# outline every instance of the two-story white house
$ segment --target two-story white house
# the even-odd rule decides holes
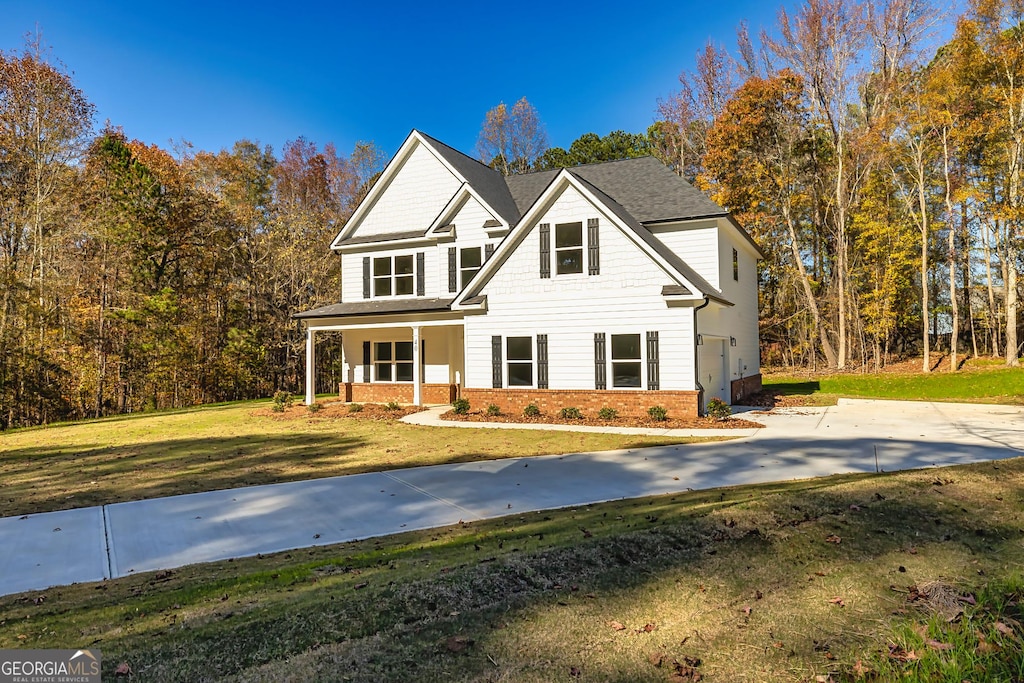
[[[757,304],[757,261],[764,254],[731,215],[653,158],[630,159],[508,177],[422,133],[413,130],[331,246],[341,259],[341,302],[294,314],[306,324],[306,403],[314,402],[315,335],[321,331],[341,331],[346,380],[341,390],[346,400],[359,402],[448,403],[459,395],[481,410],[489,403],[516,414],[531,402],[550,414],[570,405],[592,415],[605,406],[636,416],[659,404],[676,416],[697,415],[713,396],[732,404],[760,388]]]

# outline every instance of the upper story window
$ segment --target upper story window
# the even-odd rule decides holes
[[[555,257],[557,274],[566,274],[583,273],[583,227],[582,222],[555,224]]]
[[[415,266],[415,259],[413,255],[404,255],[400,256],[373,257],[373,293],[375,297],[410,295],[414,294]]]
[[[738,253],[736,249],[732,249],[732,259],[733,277],[734,281],[738,281],[739,264],[738,259]]]
[[[464,289],[480,269],[482,265],[482,251],[481,247],[467,247],[460,250],[460,288]]]

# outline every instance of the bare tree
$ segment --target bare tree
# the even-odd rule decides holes
[[[536,109],[524,96],[512,106],[511,110],[502,102],[487,112],[478,137],[477,146],[478,158],[484,163],[489,164],[505,176],[528,172],[548,147],[547,135]]]

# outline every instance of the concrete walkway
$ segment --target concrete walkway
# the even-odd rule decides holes
[[[695,489],[811,477],[848,472],[874,472],[877,465],[887,471],[1001,459],[1024,455],[1024,408],[1004,406],[843,400],[835,407],[786,409],[750,416],[766,427],[734,441],[433,466],[203,493],[0,519],[0,595],[202,562],[319,545],[543,509]],[[478,428],[508,428],[512,425],[474,425]]]

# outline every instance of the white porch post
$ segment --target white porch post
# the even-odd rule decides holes
[[[422,390],[421,386],[422,380],[421,366],[420,333],[420,326],[412,326],[413,362],[413,385],[414,389],[413,402],[416,406],[422,405]]]
[[[312,326],[308,326],[306,337],[306,365],[305,388],[305,404],[310,405],[315,402],[315,380],[314,376],[315,360],[315,355],[314,332]]]

